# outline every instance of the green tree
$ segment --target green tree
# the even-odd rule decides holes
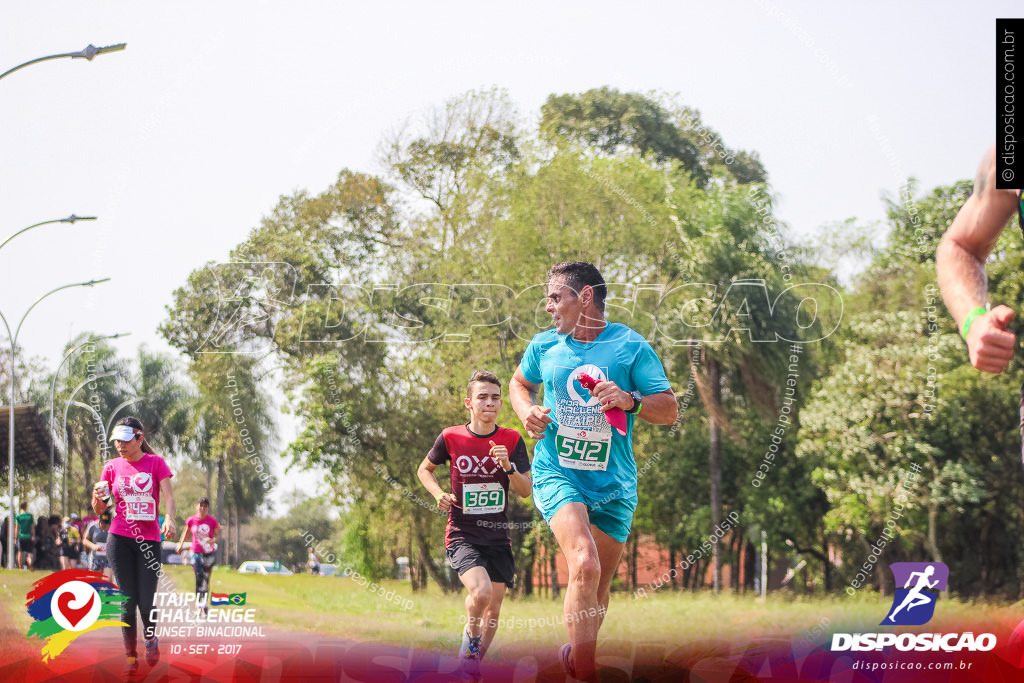
[[[790,264],[781,245],[778,223],[771,216],[771,201],[758,187],[750,188],[726,182],[712,185],[695,201],[677,201],[676,219],[681,234],[683,259],[690,264],[693,281],[681,289],[688,293],[676,299],[666,317],[674,322],[665,328],[671,339],[702,341],[702,363],[693,365],[697,389],[708,418],[708,453],[712,531],[721,523],[723,503],[723,436],[750,452],[751,445],[731,423],[748,411],[766,422],[798,403],[799,389],[807,385],[807,375],[798,369],[796,385],[785,383],[793,365],[791,344],[817,340],[838,324],[840,313],[823,305],[808,314],[802,310],[800,287],[804,287],[807,295],[828,302],[832,294],[829,288],[790,284],[792,275],[804,271],[799,262]],[[714,545],[714,590],[721,587],[721,547]],[[675,346],[676,365],[687,363],[689,354],[685,346]],[[757,467],[755,460],[748,470],[752,476]],[[828,321],[819,318],[828,311]]]
[[[236,535],[245,517],[252,515],[265,500],[275,482],[270,472],[269,450],[272,446],[275,430],[267,399],[257,380],[257,360],[249,355],[233,353],[198,354],[190,369],[192,379],[198,389],[187,437],[182,440],[192,458],[206,469],[208,489],[216,473],[216,488],[214,496],[215,516],[227,528],[233,521]],[[226,549],[222,546],[219,550],[223,562]]]
[[[139,400],[125,407],[126,411],[137,416],[146,427],[148,441],[164,453],[182,455],[181,437],[187,430],[194,398],[183,368],[177,360],[169,355],[149,352],[143,344],[138,351],[133,370],[124,378],[125,392],[129,398]]]
[[[548,141],[556,144],[566,139],[607,154],[615,154],[623,150],[633,151],[642,156],[650,154],[657,163],[676,161],[691,175],[698,186],[705,187],[717,169],[725,169],[740,183],[765,182],[766,174],[757,154],[729,149],[723,144],[718,133],[702,122],[699,112],[687,107],[679,107],[665,97],[654,94],[624,93],[606,86],[577,94],[550,95],[541,112],[540,133]]]
[[[946,391],[953,388],[944,380],[954,368],[958,339],[952,334],[940,334],[930,340],[919,319],[900,312],[851,319],[846,359],[821,381],[804,413],[798,455],[815,463],[814,480],[827,493],[831,507],[825,518],[827,531],[836,535],[855,534],[864,548],[880,537],[890,519],[895,519],[907,546],[923,545],[934,562],[944,561],[938,538],[940,510],[978,502],[984,494],[975,483],[979,474],[945,448],[947,423],[941,420],[948,410],[935,411],[949,399],[932,395],[938,383]],[[919,471],[926,485],[911,487]],[[905,491],[912,502],[905,505],[897,499]],[[879,586],[887,577],[879,573]]]
[[[232,253],[233,264],[208,264],[179,289],[162,332],[192,358],[204,350],[265,351],[286,366],[286,394],[304,428],[287,450],[294,467],[319,469],[328,475],[349,529],[345,537],[354,554],[365,558],[365,539],[384,538],[372,521],[381,520],[400,531],[390,550],[410,556],[417,589],[428,575],[447,589],[458,587],[445,572],[441,540],[444,524],[416,481],[415,469],[443,427],[463,421],[464,383],[473,369],[489,369],[508,379],[530,338],[550,324],[542,310],[544,273],[554,262],[580,258],[596,262],[609,282],[609,319],[631,324],[662,348],[673,381],[691,376],[690,361],[682,346],[718,309],[700,309],[702,290],[679,288],[705,274],[696,267],[708,255],[716,257],[713,297],[722,298],[735,278],[765,277],[769,249],[759,212],[738,183],[764,178],[755,157],[732,153],[732,164],[716,158],[718,141],[704,140],[691,110],[668,111],[656,101],[629,96],[624,116],[644,108],[664,118],[629,120],[591,146],[577,118],[572,129],[550,120],[541,133],[521,130],[515,110],[502,91],[489,91],[453,99],[418,126],[406,126],[382,143],[386,179],[344,171],[335,185],[315,196],[302,191],[285,198]],[[743,413],[765,380],[768,351],[724,364],[722,385],[735,392]],[[755,301],[757,326],[744,334],[766,335],[779,327],[769,313],[793,304],[787,299],[776,305],[771,281],[772,300]],[[512,537],[520,564],[531,565],[541,539],[517,531]],[[728,329],[748,329],[738,309],[716,323],[716,340],[729,338]],[[530,505],[514,501],[510,513],[527,526],[536,519]],[[507,406],[498,422],[520,427]],[[637,450],[641,459],[654,453],[654,440]],[[649,145],[637,131],[653,131]],[[724,312],[743,302],[729,298]],[[681,159],[689,144],[696,152]]]
[[[517,114],[505,91],[493,89],[486,91],[472,91],[447,101],[443,107],[426,113],[422,126],[406,125],[385,138],[380,147],[381,160],[400,184],[426,203],[426,208],[410,216],[410,225],[417,236],[417,244],[440,258],[446,258],[454,247],[464,251],[488,233],[480,223],[494,210],[490,179],[503,174],[520,158]]]
[[[873,581],[880,590],[886,586],[885,561],[926,557],[951,565],[951,589],[967,594],[990,592],[1016,595],[1020,592],[1021,564],[1017,549],[987,540],[1019,533],[1024,516],[1019,497],[1010,492],[1024,481],[1016,456],[1018,445],[1015,376],[1020,376],[1019,360],[997,378],[971,369],[961,341],[937,291],[934,263],[935,246],[971,189],[966,181],[918,195],[913,180],[900,190],[899,201],[887,197],[887,243],[846,295],[851,324],[840,331],[841,349],[814,388],[814,396],[803,413],[798,456],[813,473],[814,483],[828,497],[829,510],[823,517],[827,543],[844,558],[842,570],[847,581],[854,576],[871,543],[877,541],[890,523],[899,539],[887,544]],[[1015,230],[1005,231],[987,265],[991,298],[1018,308],[1024,296],[1024,254]],[[917,480],[905,480],[904,472],[914,464],[920,469]],[[1010,327],[1020,334],[1019,320]]]
[[[277,560],[288,567],[301,571],[306,567],[309,547],[325,548],[336,555],[337,546],[334,540],[339,526],[329,518],[320,502],[314,499],[308,499],[295,506],[282,518],[261,520],[253,536],[253,545],[259,549],[258,556],[245,559]],[[321,556],[321,562],[326,563],[326,559]]]

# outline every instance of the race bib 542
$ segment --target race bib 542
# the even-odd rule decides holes
[[[555,444],[561,466],[569,469],[607,471],[611,440],[611,433],[569,429],[565,427],[559,427],[555,437]]]

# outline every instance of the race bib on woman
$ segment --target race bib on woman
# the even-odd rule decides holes
[[[142,494],[140,495],[129,495],[124,498],[126,506],[126,520],[131,521],[155,521],[157,518],[157,509],[156,502],[152,496]]]

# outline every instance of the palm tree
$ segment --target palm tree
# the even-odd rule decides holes
[[[237,527],[242,518],[251,515],[264,502],[272,484],[268,451],[274,436],[274,427],[266,394],[261,390],[258,379],[258,360],[243,354],[203,354],[197,356],[190,366],[190,373],[198,389],[185,444],[192,458],[206,468],[209,489],[215,469],[217,477],[215,517],[226,522],[226,506],[231,505]],[[222,544],[220,551],[222,561],[226,548]]]
[[[115,417],[121,417],[125,414],[135,414],[146,427],[148,441],[165,452],[175,455],[183,454],[181,439],[187,428],[194,397],[187,383],[187,379],[179,362],[169,355],[149,352],[143,345],[137,354],[137,366],[127,379],[126,385],[131,398],[139,400],[127,407]]]
[[[729,409],[723,402],[723,390],[734,408],[749,406],[764,417],[777,415],[788,365],[789,345],[785,340],[796,340],[802,336],[795,317],[796,304],[785,294],[792,269],[785,271],[771,261],[771,247],[780,241],[766,196],[721,177],[707,188],[706,196],[674,213],[686,260],[690,265],[694,285],[688,299],[676,305],[680,324],[674,327],[674,337],[702,343],[701,372],[686,346],[676,346],[676,364],[690,364],[700,397],[709,417],[709,466],[712,533],[722,520],[722,434],[742,445],[745,439],[730,425]],[[713,545],[714,591],[721,589],[721,553],[717,543]]]
[[[81,349],[70,358],[58,378],[54,394],[55,423],[60,426],[67,406],[67,428],[61,440],[65,445],[65,475],[74,480],[76,465],[80,467],[81,487],[72,485],[67,493],[70,510],[85,508],[103,460],[114,455],[104,437],[117,419],[129,415],[137,416],[146,427],[146,439],[159,450],[173,454],[179,452],[178,444],[190,403],[190,395],[174,359],[168,355],[151,353],[141,347],[136,365],[118,356],[115,348],[105,340],[89,341],[94,335],[87,332],[77,336],[68,346]],[[114,371],[112,376],[101,376]]]

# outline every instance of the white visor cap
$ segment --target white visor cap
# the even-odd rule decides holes
[[[110,440],[130,441],[135,438],[135,433],[132,427],[125,425],[118,425],[113,430],[110,437]]]

